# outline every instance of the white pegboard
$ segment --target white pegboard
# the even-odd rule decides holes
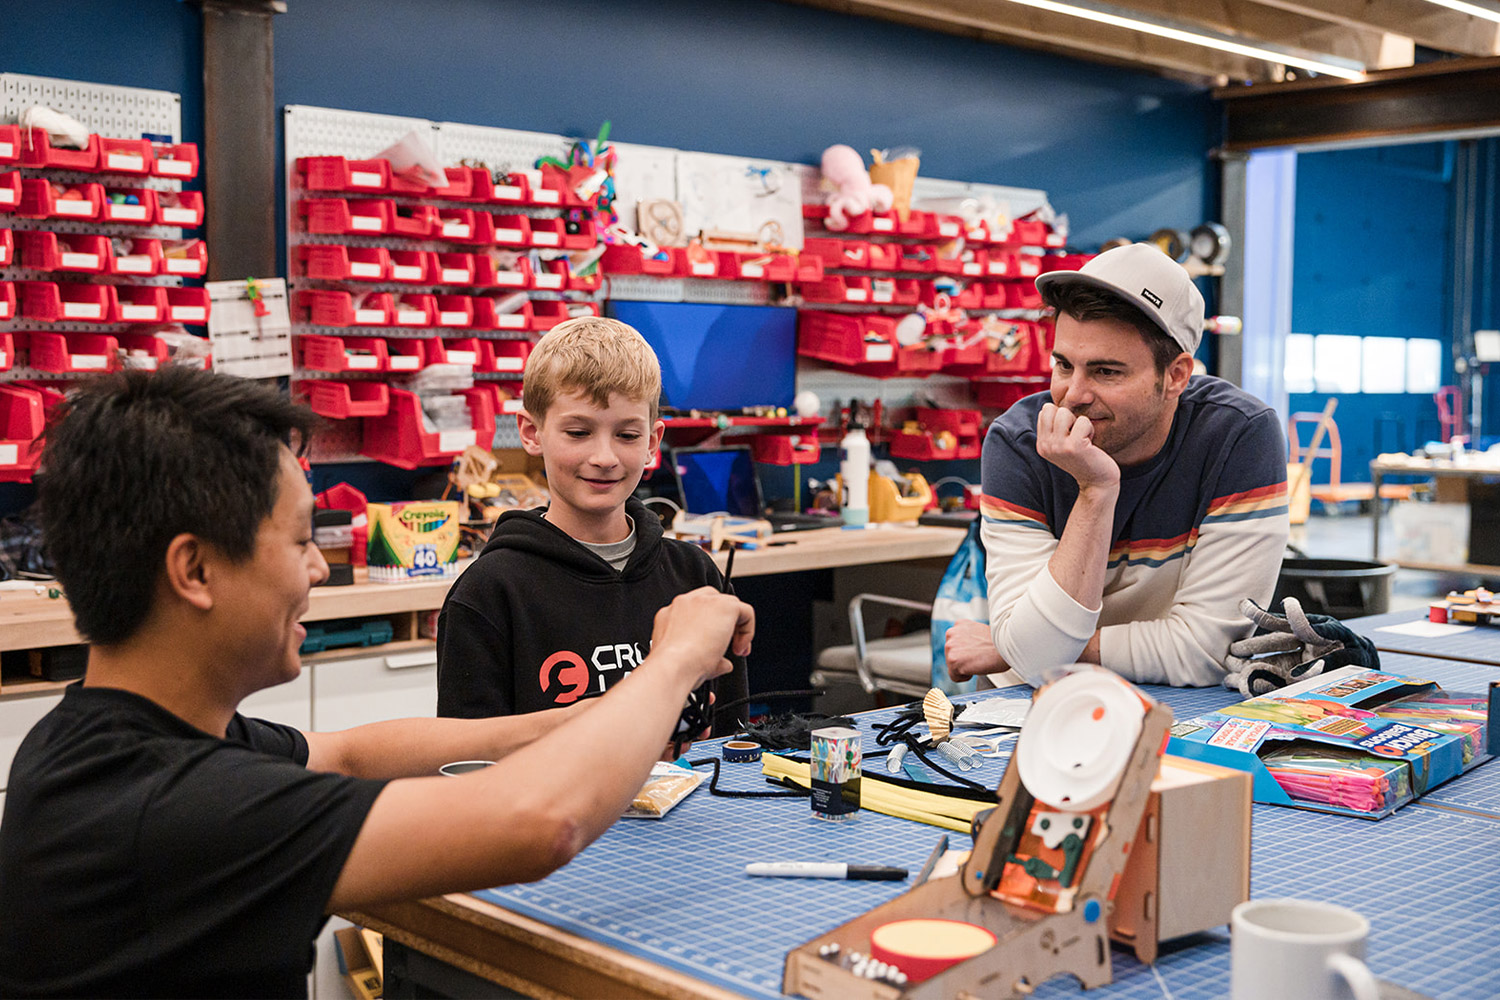
[[[879,399],[886,411],[919,405],[946,408],[974,408],[974,394],[969,380],[956,376],[935,375],[925,378],[901,378],[877,379],[826,366],[805,358],[799,358],[796,379],[798,391],[811,391],[819,397],[820,411],[826,418],[837,419],[832,413],[835,402],[845,406],[853,398],[870,404]]]
[[[288,180],[295,176],[295,161],[298,157],[339,155],[357,159],[370,158],[415,130],[429,145],[436,148],[436,125],[428,120],[289,104],[283,111],[283,118]]]
[[[176,142],[181,136],[181,95],[171,92],[8,73],[0,75],[0,121],[15,122],[21,112],[34,105],[42,105],[76,118],[95,133],[109,137],[132,138],[145,133],[171,136]]]
[[[270,313],[264,317],[256,316],[253,302],[248,298],[248,284],[246,280],[210,282],[206,284],[212,304],[209,327],[213,350],[213,364],[216,371],[247,378],[266,378],[288,375],[292,372],[291,339],[287,289],[284,279],[274,278],[257,281],[258,294]]]
[[[552,134],[448,122],[437,123],[437,151],[439,158],[446,166],[466,159],[482,162],[493,172],[530,170],[537,159],[546,156],[565,158],[573,139]]]

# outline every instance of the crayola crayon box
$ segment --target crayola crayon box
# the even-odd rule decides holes
[[[368,524],[367,562],[370,582],[402,582],[428,578],[454,577],[458,572],[457,553],[460,536],[460,503],[448,501],[427,501],[392,504],[368,504]]]
[[[1349,666],[1172,726],[1167,752],[1252,773],[1254,801],[1377,819],[1489,758],[1495,748],[1487,744],[1492,703],[1500,700],[1500,686],[1485,694],[1445,693],[1435,682]]]

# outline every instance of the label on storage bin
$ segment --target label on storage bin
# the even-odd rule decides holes
[[[1010,272],[1009,260],[1002,259],[1000,260],[991,260],[988,264],[988,274],[995,276],[1007,276]]]
[[[7,443],[0,446],[0,465],[12,466],[18,464],[19,456],[19,445]]]
[[[546,290],[554,290],[561,289],[563,285],[563,276],[555,273],[539,273],[534,275],[533,280],[533,284],[537,289]]]
[[[504,414],[515,414],[523,411],[523,401],[519,399],[510,399],[502,401],[501,412]]]
[[[421,281],[425,269],[419,265],[399,265],[393,264],[391,270],[392,279],[400,281]]]
[[[523,370],[525,360],[519,357],[498,356],[494,359],[493,370],[500,372],[518,372]]]
[[[696,276],[713,276],[717,271],[716,265],[712,262],[699,262],[692,264],[691,271]]]
[[[195,225],[197,221],[197,213],[190,208],[161,208],[161,218],[163,223],[173,225]]]
[[[360,187],[379,188],[384,184],[380,173],[376,172],[351,170],[349,176],[351,186]]]
[[[386,322],[384,310],[375,309],[357,309],[353,312],[356,324],[367,325],[382,325]]]
[[[79,354],[70,356],[71,367],[76,370],[103,370],[107,368],[109,358],[105,355],[91,355]]]
[[[525,276],[522,272],[508,271],[496,271],[494,282],[496,285],[511,286],[520,286],[525,284]]]
[[[380,362],[378,355],[368,354],[345,355],[346,367],[351,370],[377,370]]]
[[[107,208],[108,217],[113,220],[128,221],[145,221],[147,214],[147,206],[141,205],[115,204],[111,203]]]
[[[471,429],[459,430],[440,431],[439,436],[438,450],[442,452],[455,452],[475,444],[477,440],[477,432]]]
[[[169,308],[170,319],[180,322],[197,323],[207,322],[208,308],[200,306],[173,306]]]
[[[474,366],[478,360],[478,354],[474,351],[448,349],[446,353],[447,362],[451,364]]]
[[[103,314],[103,305],[96,303],[74,302],[63,302],[62,307],[62,314],[65,318],[82,319],[101,319]]]
[[[868,344],[865,348],[865,362],[888,362],[894,360],[894,345],[886,344]]]
[[[134,321],[151,321],[157,318],[158,312],[156,306],[130,305],[122,303],[119,308],[120,315],[123,320]],[[177,319],[183,318],[176,315],[175,310],[172,318]]]
[[[0,301],[0,320],[9,319],[10,317],[10,303],[7,301]]]
[[[876,218],[872,220],[871,227],[872,231],[881,232],[890,232],[895,230],[895,220],[890,218]]]
[[[493,186],[493,197],[497,200],[520,201],[523,196],[522,190],[519,186],[498,184]]]
[[[396,323],[404,325],[421,325],[425,323],[427,318],[427,313],[423,310],[419,310],[399,308],[396,311]]]
[[[441,231],[441,235],[448,238],[467,239],[472,236],[472,226],[464,221],[444,221]]]
[[[117,258],[115,264],[115,270],[124,273],[151,273],[153,260],[148,256],[138,255]]]
[[[349,272],[351,276],[364,278],[377,279],[381,276],[381,268],[378,263],[364,262],[351,262],[349,266]]]
[[[9,367],[10,361],[8,353],[0,349],[0,368],[5,368]]]
[[[938,234],[943,237],[957,237],[960,233],[960,227],[959,223],[952,221],[940,221],[937,226]]]
[[[865,289],[852,288],[846,289],[845,296],[845,300],[849,302],[865,302],[869,300],[869,290]]]
[[[442,282],[452,284],[468,284],[472,279],[472,273],[469,269],[461,268],[442,268],[440,273]]]
[[[1019,274],[1023,277],[1037,277],[1041,272],[1040,263],[1034,259],[1029,259],[1023,258],[1019,264]]]
[[[741,276],[747,278],[761,278],[764,274],[764,265],[756,263],[746,263],[741,265]]]
[[[111,153],[106,156],[106,168],[115,170],[132,171],[143,171],[145,167],[144,157],[139,154]]]
[[[561,196],[560,192],[546,188],[538,187],[532,190],[532,197],[535,202],[539,204],[559,204],[561,200]]]
[[[81,199],[57,199],[54,204],[54,215],[62,215],[85,216],[92,215],[94,211],[93,205],[89,201]]]
[[[538,246],[558,246],[560,243],[560,235],[554,232],[540,231],[533,231],[532,236],[532,244]]]
[[[983,269],[980,263],[976,261],[965,261],[963,265],[961,273],[965,276],[973,277],[982,275]]]
[[[526,325],[526,319],[524,315],[520,314],[509,314],[496,317],[496,327],[500,329],[525,329]]]
[[[390,355],[387,361],[387,367],[393,371],[413,371],[420,369],[422,359],[415,355]]]
[[[168,274],[175,274],[196,275],[202,273],[203,262],[199,260],[190,258],[165,258],[163,267]]]
[[[0,142],[0,158],[12,159],[16,156],[14,143]]]
[[[16,199],[16,192],[8,188],[0,188],[0,205],[6,205],[13,204]]]
[[[155,166],[155,172],[159,175],[189,177],[192,172],[192,162],[185,160],[167,160],[157,159]]]
[[[1063,248],[1066,244],[1066,240],[1060,233],[1050,232],[1045,235],[1044,246],[1051,248]]]
[[[60,255],[60,267],[65,268],[91,269],[99,267],[99,255],[86,253],[65,252]],[[117,269],[122,271],[145,270],[149,268],[150,257],[123,257],[117,259]],[[137,262],[144,263],[144,267],[133,266]]]
[[[519,229],[503,228],[496,228],[494,240],[498,243],[525,243],[525,234]]]
[[[382,219],[378,216],[365,216],[353,215],[350,219],[350,229],[358,231],[380,232],[382,226]]]
[[[450,326],[466,326],[471,322],[471,318],[467,313],[460,311],[440,311],[438,314],[438,321],[439,325]]]

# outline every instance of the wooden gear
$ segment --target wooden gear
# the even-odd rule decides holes
[[[684,211],[680,203],[666,199],[640,200],[637,205],[637,228],[641,237],[659,246],[679,246],[686,243]]]
[[[1037,799],[1021,784],[1019,761],[1029,745],[1019,742],[998,789],[999,805],[981,821],[970,857],[956,877],[931,881],[789,952],[784,969],[783,992],[819,1000],[830,998],[869,1000],[1024,997],[1045,980],[1067,972],[1088,989],[1112,982],[1109,921],[1113,893],[1123,872],[1148,802],[1172,718],[1171,709],[1135,692],[1143,707],[1142,723],[1110,801],[1097,809],[1088,852],[1072,876],[1067,909],[1055,913],[1001,899],[995,892],[1029,827]],[[901,987],[861,977],[820,955],[820,949],[837,943],[840,953],[868,952],[873,930],[887,922],[919,917],[959,920],[990,930],[999,941],[995,947],[919,983]],[[1038,704],[1049,689],[1045,687],[1037,693]]]

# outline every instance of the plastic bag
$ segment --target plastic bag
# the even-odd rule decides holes
[[[939,584],[931,616],[932,658],[931,685],[950,695],[974,691],[978,685],[978,677],[955,683],[948,675],[945,651],[945,641],[948,630],[958,621],[976,621],[989,623],[986,574],[986,555],[980,536],[980,519],[976,517],[966,537],[949,563]]]

